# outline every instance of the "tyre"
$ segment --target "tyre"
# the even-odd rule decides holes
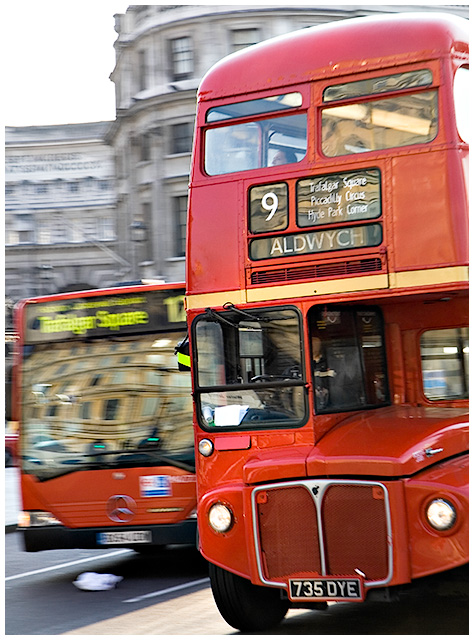
[[[9,449],[5,449],[5,467],[13,466],[13,456]]]
[[[256,586],[249,581],[212,564],[209,564],[209,573],[213,595],[219,612],[229,625],[243,632],[261,631],[270,629],[280,623],[288,611],[288,603],[281,599],[279,589]]]

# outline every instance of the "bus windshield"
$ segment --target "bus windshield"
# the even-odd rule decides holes
[[[193,436],[189,417],[192,412],[189,372],[179,372],[174,354],[176,333],[156,333],[131,336],[93,338],[24,346],[22,388],[23,421],[22,426],[22,470],[44,481],[78,470],[171,464],[193,472]]]
[[[235,309],[219,313],[208,310],[207,314],[199,317],[194,327],[197,356],[197,382],[202,420],[205,428],[221,430],[228,427],[241,428],[295,425],[303,420],[306,411],[302,359],[302,338],[298,314],[294,309],[256,310],[244,314]]]

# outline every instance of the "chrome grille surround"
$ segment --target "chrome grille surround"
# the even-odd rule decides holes
[[[252,524],[259,577],[263,584],[283,588],[287,588],[287,582],[266,578],[264,563],[264,555],[261,542],[259,507],[257,496],[263,492],[300,487],[304,487],[314,502],[317,522],[318,540],[319,548],[315,550],[315,555],[319,555],[321,566],[321,577],[329,577],[333,576],[329,571],[330,558],[327,557],[324,528],[323,501],[330,488],[335,486],[342,487],[372,487],[383,494],[386,535],[386,563],[387,567],[386,576],[373,580],[363,578],[364,587],[377,587],[386,585],[391,581],[393,574],[393,543],[388,490],[382,483],[367,481],[356,481],[336,479],[327,480],[311,479],[260,485],[254,488],[251,493],[252,515]],[[358,567],[354,567],[354,575],[360,574]],[[295,573],[288,576],[297,578],[302,576]],[[370,546],[370,539],[366,543]]]

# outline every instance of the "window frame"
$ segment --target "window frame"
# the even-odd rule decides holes
[[[239,431],[252,431],[276,429],[300,428],[307,423],[309,416],[308,388],[306,376],[306,356],[304,346],[304,336],[303,319],[301,310],[291,304],[277,307],[261,307],[245,309],[245,314],[255,313],[255,321],[261,313],[272,312],[277,316],[283,311],[293,311],[298,327],[300,367],[300,377],[293,380],[289,377],[287,379],[270,382],[263,381],[243,383],[230,383],[215,385],[200,385],[199,381],[198,356],[198,341],[196,330],[198,323],[206,318],[207,313],[202,313],[195,317],[191,325],[192,345],[192,373],[194,384],[194,394],[196,405],[196,413],[198,424],[203,430],[215,433],[219,433]],[[220,426],[211,426],[203,419],[202,395],[208,393],[268,390],[289,389],[298,387],[302,389],[302,415],[300,419],[257,421],[250,421],[236,425]],[[217,312],[208,310],[225,318],[225,310]],[[222,348],[224,354],[229,346],[223,340]],[[237,315],[243,311],[235,307]],[[235,364],[243,358],[236,358]],[[246,322],[252,321],[247,317]],[[229,307],[232,312],[234,307]],[[241,319],[245,320],[242,314]]]

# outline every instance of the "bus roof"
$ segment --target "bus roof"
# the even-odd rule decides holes
[[[423,60],[445,56],[451,52],[457,52],[462,55],[468,52],[468,20],[449,14],[427,12],[380,15],[342,20],[304,29],[271,39],[239,51],[226,57],[213,66],[202,80],[198,94],[199,100],[208,100],[276,88],[322,78],[330,72],[332,77],[356,70],[365,70],[410,62],[414,59]]]

